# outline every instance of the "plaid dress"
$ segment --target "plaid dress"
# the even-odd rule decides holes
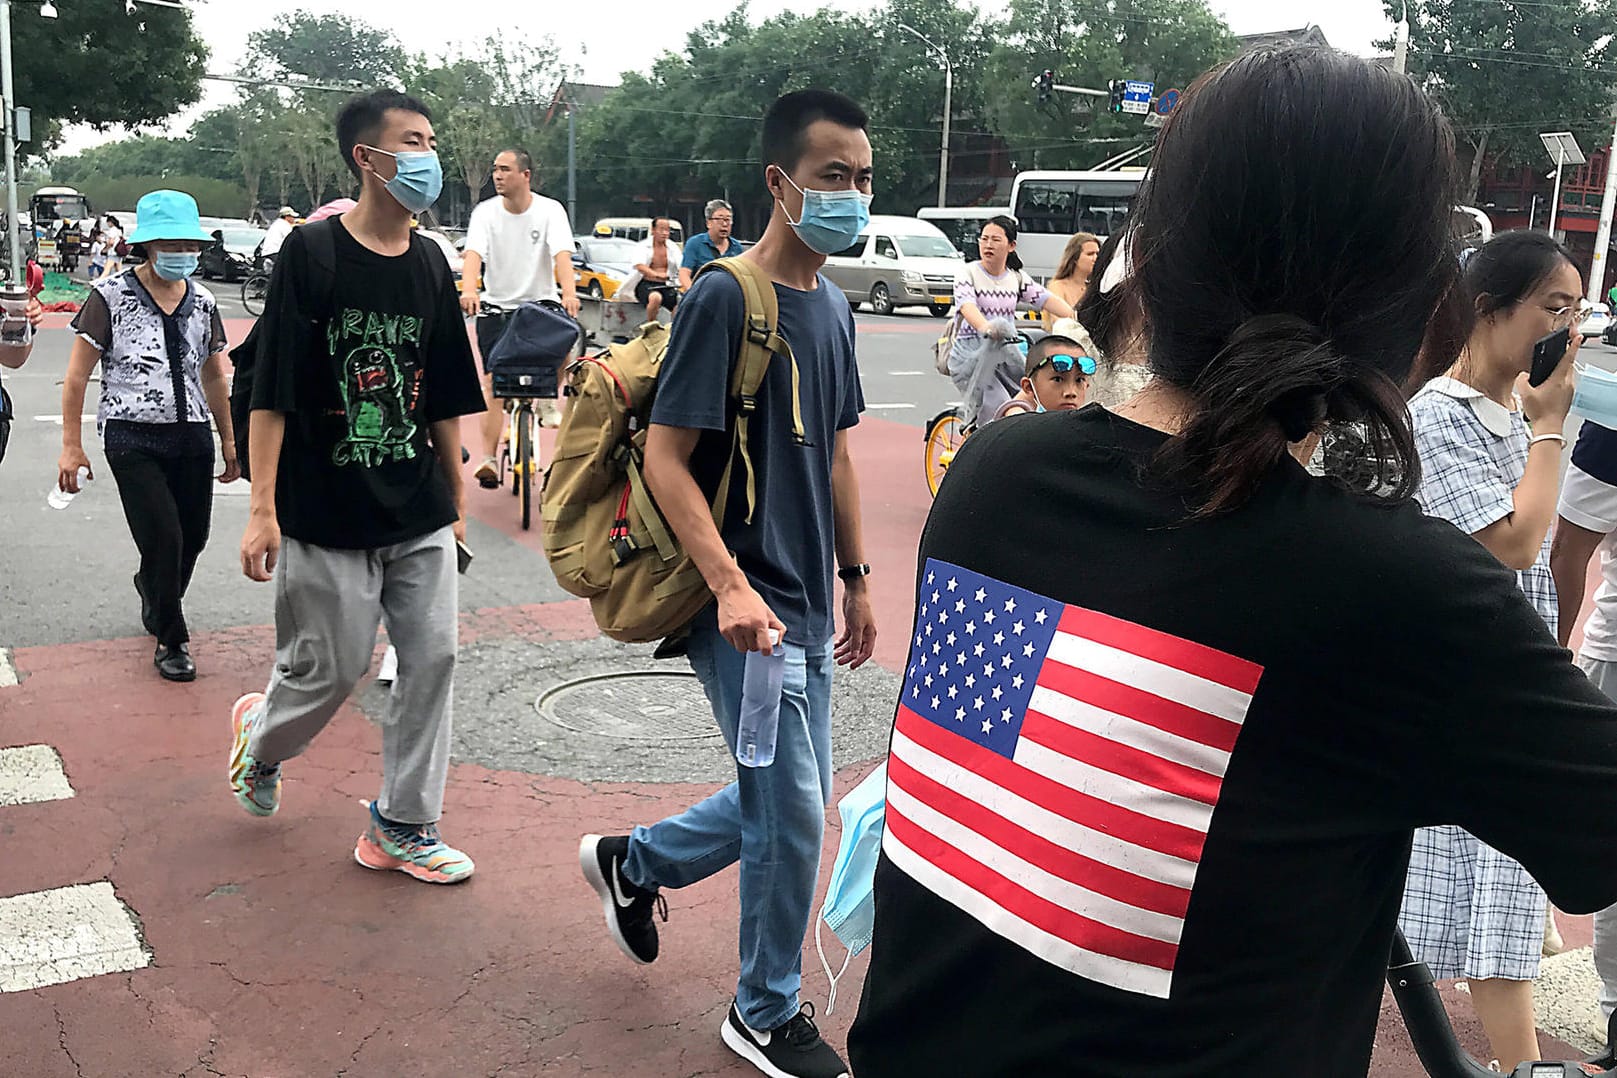
[[[1546,916],[1546,895],[1522,866],[1454,825],[1417,829],[1398,923],[1415,954],[1439,978],[1533,980],[1538,974]],[[1423,476],[1418,498],[1427,513],[1447,520],[1472,535],[1514,511],[1513,492],[1526,470],[1529,435],[1521,413],[1503,408],[1471,387],[1450,378],[1438,378],[1422,389],[1409,403]],[[1519,585],[1554,633],[1557,623],[1557,596],[1549,568],[1550,537],[1546,535],[1534,565],[1517,573]]]

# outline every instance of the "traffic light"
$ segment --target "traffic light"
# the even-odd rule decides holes
[[[1036,82],[1038,102],[1042,104],[1048,102],[1052,95],[1054,74],[1053,70],[1045,69],[1039,76]]]
[[[1109,95],[1109,107],[1111,112],[1116,113],[1122,112],[1126,88],[1126,82],[1122,80],[1111,80],[1108,85]]]

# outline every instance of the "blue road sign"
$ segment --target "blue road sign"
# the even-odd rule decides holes
[[[1177,89],[1170,89],[1163,92],[1158,98],[1156,105],[1156,110],[1159,115],[1166,116],[1173,110],[1179,99],[1181,92]]]
[[[1131,80],[1127,80],[1122,108],[1123,113],[1147,114],[1150,110],[1150,103],[1154,86],[1154,82]]]

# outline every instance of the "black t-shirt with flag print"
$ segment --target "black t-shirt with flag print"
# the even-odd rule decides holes
[[[260,326],[261,338],[255,362],[252,407],[286,413],[286,426],[277,479],[277,514],[282,533],[300,541],[340,549],[377,549],[431,533],[456,520],[456,507],[429,438],[431,423],[484,411],[480,382],[452,284],[446,271],[438,288],[424,259],[443,255],[417,236],[406,254],[386,257],[362,246],[337,219],[332,226],[337,267],[330,303],[312,293],[309,249],[301,232],[295,229],[283,244]]]
[[[1414,506],[1368,504],[1285,460],[1243,508],[1188,523],[1184,503],[1151,480],[1152,460],[1166,436],[1095,407],[991,425],[967,442],[942,486],[923,535],[914,627],[892,742],[871,962],[848,1052],[859,1078],[1068,1074],[1097,1078],[1304,1074],[1340,1078],[1366,1074],[1413,827],[1457,823],[1526,865],[1562,909],[1583,913],[1617,901],[1617,708],[1585,680],[1501,565],[1471,538]]]

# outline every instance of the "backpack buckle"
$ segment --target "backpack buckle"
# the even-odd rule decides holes
[[[756,411],[758,406],[758,402],[756,396],[743,394],[739,396],[739,411],[746,414],[750,414]]]
[[[754,316],[748,319],[747,333],[748,339],[755,344],[767,347],[771,334],[768,324],[761,316]]]
[[[629,535],[616,536],[612,541],[612,552],[614,565],[623,565],[638,552],[638,548]]]

